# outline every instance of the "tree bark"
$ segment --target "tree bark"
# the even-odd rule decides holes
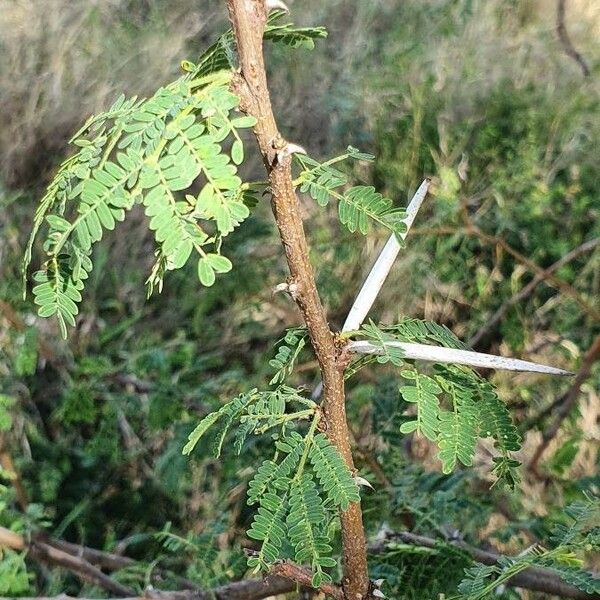
[[[263,56],[263,36],[267,14],[264,0],[228,0],[227,4],[234,31],[238,51],[240,73],[233,83],[234,90],[241,98],[240,109],[258,119],[254,131],[269,178],[272,196],[272,207],[290,272],[289,284],[291,293],[297,303],[307,327],[309,336],[320,367],[324,393],[322,406],[326,433],[353,472],[354,468],[345,411],[345,394],[341,350],[329,326],[316,286],[298,200],[292,183],[291,158],[286,152],[287,143],[278,131],[272,108]],[[342,584],[347,600],[360,600],[366,597],[369,589],[365,539],[360,503],[353,503],[348,510],[340,514],[342,531],[344,576]]]

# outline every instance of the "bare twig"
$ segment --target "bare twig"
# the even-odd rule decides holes
[[[390,341],[384,343],[384,346],[400,349],[406,358],[432,362],[460,364],[480,368],[484,368],[541,373],[545,374],[565,376],[574,374],[568,371],[527,361],[465,350],[412,343]],[[364,354],[385,354],[385,347],[365,341],[353,341],[348,344],[347,349],[352,352]]]
[[[566,0],[558,0],[557,7],[557,31],[559,39],[564,49],[565,53],[577,63],[585,77],[589,77],[590,73],[589,66],[581,54],[574,47],[568,34],[565,22],[566,12]]]
[[[323,414],[328,437],[340,453],[348,467],[354,472],[354,467],[345,410],[345,397],[343,367],[340,361],[341,351],[329,326],[317,291],[298,201],[293,185],[288,144],[279,133],[273,112],[268,87],[262,47],[267,11],[264,0],[228,0],[227,4],[238,51],[240,72],[233,84],[234,90],[241,99],[240,108],[257,119],[254,130],[268,175],[272,194],[272,207],[290,272],[289,284],[294,286],[294,296],[307,326],[309,336],[319,364],[324,389]],[[344,574],[343,585],[345,596],[354,600],[365,598],[369,587],[366,553],[366,545],[360,503],[356,502],[339,515],[341,520]]]
[[[417,235],[464,235],[475,237],[489,245],[497,246],[509,254],[518,262],[523,265],[531,272],[542,277],[545,270],[510,245],[501,237],[487,234],[471,223],[467,223],[464,227],[443,226],[426,228],[413,229],[410,234]],[[543,281],[548,285],[557,289],[566,296],[572,298],[581,308],[584,312],[595,320],[600,321],[600,311],[597,306],[592,304],[568,283],[553,274],[547,274]]]
[[[549,267],[540,272],[537,272],[534,278],[518,292],[505,302],[467,342],[469,346],[475,347],[497,327],[511,308],[519,303],[524,301],[532,294],[539,284],[543,282],[550,276],[565,265],[582,255],[594,249],[600,245],[600,238],[595,238],[584,243],[572,250]]]
[[[554,413],[554,420],[550,426],[543,431],[542,436],[542,440],[535,452],[529,464],[529,468],[535,473],[538,473],[538,464],[541,457],[551,441],[557,434],[564,420],[572,410],[578,398],[582,385],[590,375],[592,367],[596,361],[600,358],[600,335],[598,335],[588,350],[571,386],[561,398]]]

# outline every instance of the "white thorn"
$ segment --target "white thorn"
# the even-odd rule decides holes
[[[359,476],[355,476],[354,479],[355,483],[359,486],[362,486],[367,487],[374,490],[374,489],[370,482],[364,478]]]
[[[373,583],[377,588],[380,588],[383,584],[385,581],[385,579],[381,578],[380,579],[374,580]]]
[[[267,11],[269,12],[276,9],[280,9],[288,13],[290,12],[290,11],[287,5],[281,0],[266,0],[266,3],[265,3]]]
[[[403,352],[406,358],[441,363],[460,364],[474,367],[527,372],[534,372],[559,376],[574,375],[571,372],[561,369],[527,361],[480,353],[472,351],[434,346],[422,344],[390,341],[385,343],[386,346],[397,348]],[[367,354],[384,354],[384,348],[367,341],[352,341],[348,346],[348,350],[358,353]]]
[[[289,284],[285,282],[284,282],[277,285],[273,288],[272,293],[273,295],[277,293],[284,292],[288,292],[289,290]]]
[[[297,293],[299,289],[299,287],[297,283],[290,283],[288,286],[288,290],[291,297],[295,300],[297,299]]]
[[[287,143],[283,148],[277,151],[277,160],[280,164],[285,158],[295,153],[303,154],[307,154],[306,150],[301,146],[297,144],[293,143]]]
[[[373,589],[372,595],[377,598],[386,598],[386,597],[381,590],[377,589],[375,589],[374,591]]]
[[[354,331],[359,329],[376,299],[399,253],[400,245],[394,234],[392,234],[377,259],[361,288],[342,328],[342,332]],[[406,210],[407,215],[404,221],[407,227],[406,232],[401,236],[404,240],[426,196],[431,180],[425,179],[415,193]]]

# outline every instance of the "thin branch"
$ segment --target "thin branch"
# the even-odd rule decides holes
[[[222,586],[210,591],[162,591],[149,588],[140,595],[133,594],[119,600],[261,600],[296,591],[297,585],[288,579],[278,576],[270,576],[264,579],[251,579],[239,581]],[[69,596],[63,594],[55,597],[22,598],[24,600],[71,600]],[[92,599],[76,599],[72,600],[91,600]],[[0,600],[10,600],[7,598],[0,598]]]
[[[137,564],[134,559],[124,556],[99,550],[85,546],[65,541],[52,538],[46,538],[39,536],[36,539],[72,555],[80,557],[100,568],[109,571],[114,571],[130,567]]]
[[[577,600],[600,600],[600,594],[588,594],[566,583],[556,574],[546,569],[532,567],[527,569],[511,578],[507,583],[512,586]],[[388,534],[383,542],[369,547],[370,552],[375,553],[385,552],[390,542],[396,540],[404,543],[427,548],[439,548],[440,540],[435,539],[407,532],[394,532]],[[460,541],[449,541],[445,543],[465,551],[476,561],[486,565],[497,565],[502,555],[476,548]]]
[[[323,411],[327,436],[340,453],[349,469],[354,471],[354,466],[346,417],[343,365],[340,361],[341,350],[329,326],[316,286],[298,200],[293,184],[289,146],[279,132],[272,109],[263,54],[263,35],[266,23],[266,8],[264,0],[228,0],[227,4],[238,51],[240,73],[233,83],[233,90],[240,98],[240,109],[258,119],[254,131],[269,178],[272,195],[272,207],[290,272],[289,286],[294,288],[294,297],[302,314],[320,369],[324,388]],[[360,502],[354,502],[347,510],[340,513],[344,572],[343,585],[345,596],[354,600],[365,598],[369,587],[365,539]]]
[[[534,473],[538,473],[538,462],[551,441],[557,434],[564,420],[569,414],[573,408],[579,396],[581,390],[581,386],[590,376],[592,367],[596,361],[600,359],[600,335],[598,335],[587,352],[571,386],[563,396],[554,412],[555,417],[553,423],[542,432],[542,441],[536,450],[530,462],[529,467]]]
[[[529,271],[538,275],[543,275],[545,270],[534,262],[518,251],[509,244],[501,237],[487,234],[471,223],[467,223],[462,228],[446,226],[414,229],[411,232],[412,235],[465,235],[478,238],[481,242],[500,247],[509,254],[518,262],[525,266]],[[581,308],[584,312],[596,320],[600,320],[600,310],[590,303],[576,290],[570,284],[553,274],[549,274],[544,279],[544,283],[559,290],[566,296],[572,298]]]
[[[283,577],[298,584],[303,587],[312,588],[312,573],[308,570],[295,564],[286,561],[275,565],[269,573]],[[341,587],[329,583],[320,585],[319,591],[335,600],[344,600],[344,593]]]
[[[369,274],[363,284],[350,310],[342,328],[342,332],[354,331],[359,329],[376,299],[397,257],[401,247],[395,235],[392,234],[379,255]],[[404,221],[407,227],[406,232],[401,237],[405,239],[426,196],[430,183],[430,179],[425,179],[417,190],[407,208],[407,216]]]
[[[422,344],[391,341],[385,342],[385,346],[399,348],[404,354],[406,358],[431,362],[460,364],[474,367],[527,372],[533,372],[554,375],[566,376],[574,374],[568,371],[527,361],[458,349],[441,347]],[[386,349],[381,346],[367,341],[353,341],[348,344],[347,351],[363,354],[384,354]]]
[[[0,547],[7,547],[17,551],[26,551],[36,561],[66,569],[74,573],[83,581],[98,585],[107,591],[120,596],[130,596],[134,594],[133,590],[115,581],[105,574],[98,568],[90,563],[82,557],[74,556],[64,551],[43,542],[34,540],[28,542],[23,536],[0,526]]]
[[[600,245],[600,238],[595,238],[584,243],[572,250],[550,266],[541,272],[538,272],[532,280],[503,304],[467,342],[468,346],[475,347],[497,327],[511,308],[527,299],[535,290],[539,284],[543,282],[565,265],[582,255],[594,249]]]
[[[17,501],[20,507],[23,512],[27,511],[29,503],[28,496],[20,475],[14,465],[7,441],[5,432],[0,432],[0,467],[6,471],[13,487],[15,491]]]
[[[161,591],[149,589],[139,596],[132,596],[122,600],[258,600],[294,591],[297,587],[296,583],[288,578],[290,568],[304,570],[288,563],[281,563],[275,567],[287,576],[270,575],[264,579],[252,579],[239,581],[219,587],[212,591]],[[473,560],[488,565],[496,565],[503,556],[494,552],[482,550],[460,541],[444,541],[408,532],[388,532],[383,540],[369,545],[369,553],[374,555],[384,553],[392,548],[395,541],[422,547],[436,549],[443,543],[458,548],[471,556]],[[520,573],[506,583],[511,586],[577,600],[600,600],[599,594],[588,594],[562,581],[558,575],[546,569],[531,567]],[[332,597],[342,599],[339,588],[327,586],[323,591]],[[35,600],[71,600],[66,594],[50,598],[37,597]],[[295,580],[308,576],[306,572],[300,574],[296,572],[291,577]],[[34,600],[33,598],[25,598],[22,600]],[[9,600],[1,597],[0,600]]]
[[[588,65],[583,56],[576,49],[572,43],[567,30],[565,22],[566,10],[566,0],[558,0],[557,7],[557,30],[558,36],[566,54],[576,62],[581,69],[584,77],[590,77],[590,70]]]
[[[465,231],[469,235],[473,235],[482,240],[499,246],[518,261],[526,266],[531,271],[544,278],[544,281],[559,289],[564,294],[575,300],[581,307],[584,310],[596,320],[600,320],[600,311],[595,306],[591,305],[569,284],[551,273],[546,274],[544,269],[511,246],[506,240],[499,236],[490,236],[473,224],[468,224]]]

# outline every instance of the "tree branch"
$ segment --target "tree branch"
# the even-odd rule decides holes
[[[550,266],[542,271],[537,273],[533,279],[518,292],[505,302],[468,341],[468,345],[472,347],[479,345],[482,340],[501,323],[508,311],[514,306],[524,301],[531,296],[539,284],[543,282],[566,264],[582,255],[594,249],[600,245],[600,238],[595,238],[584,243],[572,250]]]
[[[113,580],[99,569],[80,556],[75,556],[41,541],[34,540],[28,541],[21,535],[5,528],[0,526],[0,547],[7,547],[19,551],[26,551],[35,560],[54,566],[64,568],[74,573],[83,581],[98,585],[107,591],[120,596],[130,596],[134,594],[133,590]]]
[[[271,570],[270,574],[280,576],[308,588],[312,588],[312,573],[306,569],[289,562],[283,562],[274,566]],[[333,584],[322,584],[319,589],[320,592],[336,600],[344,600],[344,594],[343,589]]]
[[[574,60],[578,64],[582,71],[584,77],[589,77],[590,71],[588,64],[580,53],[576,49],[573,45],[568,34],[565,23],[566,4],[566,0],[558,0],[557,7],[557,31],[559,39],[564,49],[566,54]]]
[[[536,450],[529,464],[529,468],[535,473],[539,475],[538,470],[538,464],[541,457],[551,441],[557,434],[564,420],[571,411],[576,402],[581,390],[581,386],[587,379],[590,375],[592,367],[596,361],[600,358],[600,335],[598,335],[588,350],[583,360],[581,367],[577,373],[573,382],[567,391],[561,398],[557,405],[554,420],[551,426],[543,430],[542,441]]]
[[[514,587],[518,587],[562,597],[578,600],[600,600],[600,595],[586,593],[562,581],[559,576],[546,569],[538,568],[529,568],[509,579],[507,585]],[[394,532],[387,535],[384,541],[375,546],[369,546],[370,552],[377,553],[385,552],[390,541],[398,540],[404,543],[422,547],[433,548],[439,547],[439,540],[407,532]],[[501,555],[474,547],[459,541],[450,541],[445,543],[465,551],[476,561],[486,565],[497,565]]]
[[[279,133],[273,113],[268,87],[262,47],[266,16],[265,0],[228,0],[227,4],[238,50],[240,73],[233,83],[234,90],[241,99],[240,108],[258,120],[254,130],[269,178],[272,195],[272,207],[290,272],[288,283],[294,290],[294,297],[305,321],[321,372],[324,389],[323,410],[326,433],[352,471],[354,467],[346,418],[343,368],[339,361],[340,352],[334,335],[330,329],[317,291],[298,201],[292,182],[291,158],[286,151],[288,144]],[[367,596],[369,584],[366,554],[366,545],[360,503],[352,503],[347,511],[341,513],[344,576],[343,585],[345,596],[354,600]]]
[[[270,576],[264,579],[248,579],[221,586],[211,591],[162,591],[151,589],[145,590],[143,594],[138,595],[134,594],[119,600],[260,600],[276,596],[294,591],[297,587],[295,583],[283,577],[275,576]],[[22,600],[72,600],[67,594],[54,597],[23,598]],[[73,600],[92,600],[78,598]],[[10,600],[7,598],[0,598],[0,600]]]

